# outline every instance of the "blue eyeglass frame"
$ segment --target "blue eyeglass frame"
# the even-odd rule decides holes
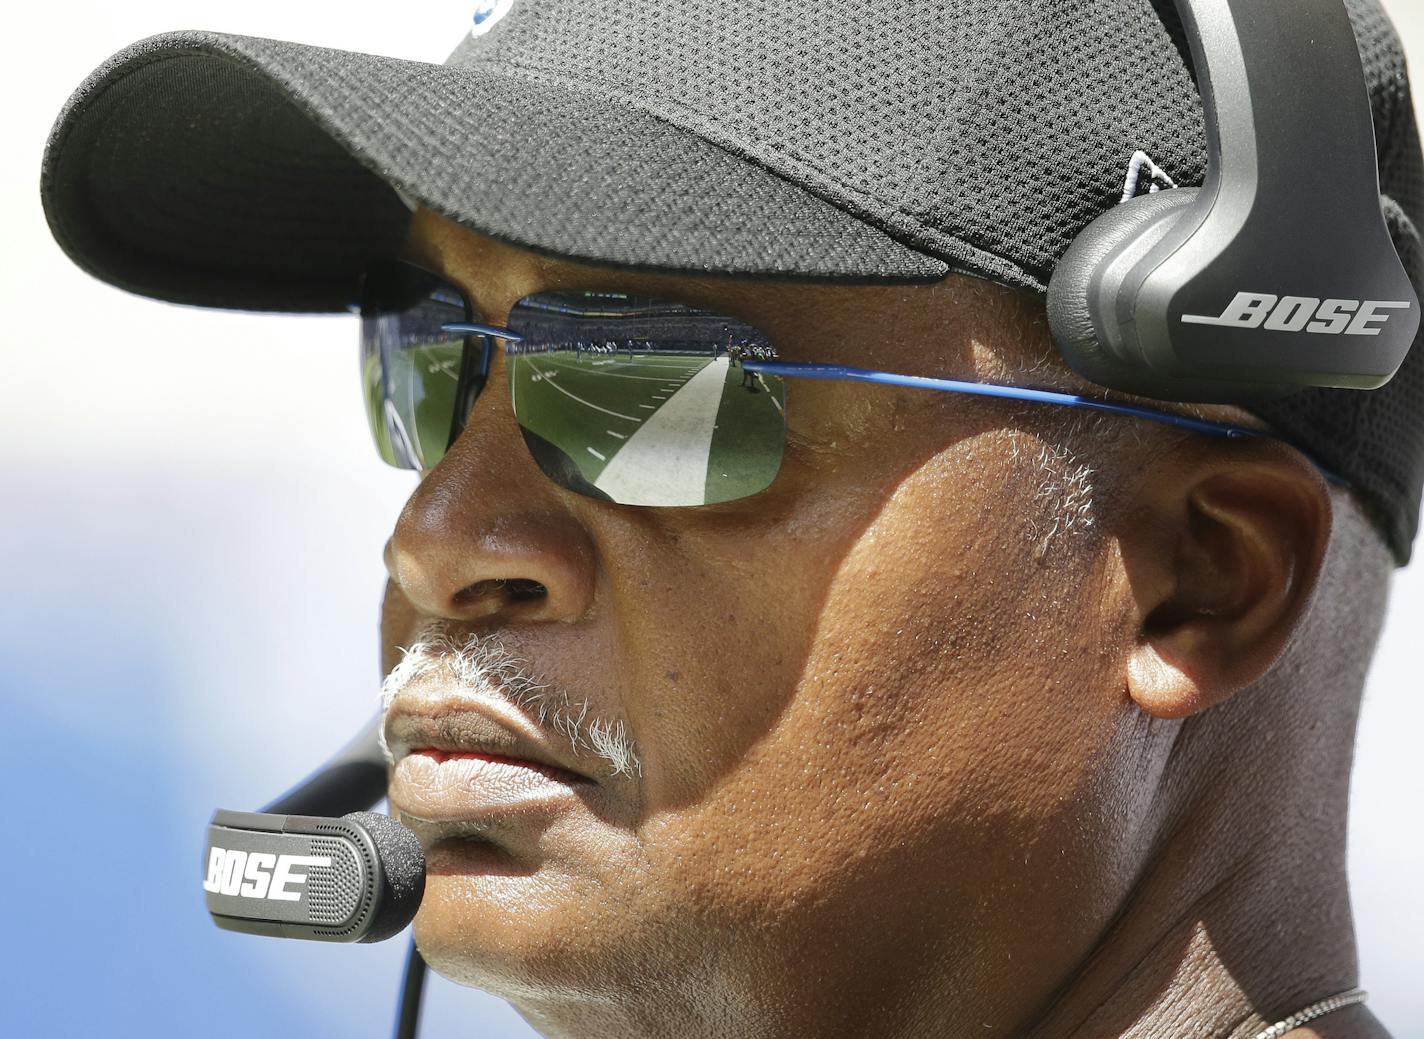
[[[1015,386],[900,374],[840,365],[809,362],[769,362],[742,360],[743,370],[781,377],[860,382],[1010,400],[1057,405],[1140,419],[1183,430],[1222,439],[1275,439],[1287,443],[1304,454],[1329,482],[1343,486],[1349,486],[1347,481],[1323,465],[1308,452],[1269,432],[1229,423],[1211,421],[1154,409],[1063,392]],[[442,330],[451,333],[482,336],[518,343],[525,338],[507,327],[477,323],[455,322],[442,325]],[[487,377],[491,352],[486,344],[479,377]]]

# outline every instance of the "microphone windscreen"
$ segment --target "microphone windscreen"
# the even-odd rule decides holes
[[[209,826],[203,885],[208,910],[216,924],[225,929],[268,936],[339,942],[373,942],[389,938],[411,923],[424,893],[425,861],[419,840],[390,816],[360,811],[340,818],[280,814],[218,811]]]
[[[382,867],[383,886],[376,914],[360,941],[366,943],[382,941],[402,931],[414,919],[424,893],[426,868],[423,850],[417,837],[407,828],[387,815],[370,812],[348,813],[343,819],[362,828],[370,835]]]

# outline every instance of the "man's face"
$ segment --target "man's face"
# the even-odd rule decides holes
[[[584,775],[566,793],[485,778],[444,794],[434,759],[398,767],[392,802],[409,816],[439,797],[477,806],[465,821],[415,825],[430,845],[431,874],[416,929],[422,952],[441,973],[506,996],[535,1019],[566,1001],[678,1002],[705,1016],[707,992],[766,1000],[783,976],[790,1001],[798,974],[813,972],[822,998],[869,964],[913,990],[920,965],[959,963],[966,976],[1062,959],[1099,931],[1126,880],[1133,780],[1124,737],[1140,718],[1122,691],[1123,658],[1133,634],[1125,591],[1100,576],[1109,539],[1066,529],[1062,460],[1035,432],[1038,412],[965,397],[848,383],[787,380],[787,456],[776,484],[756,497],[714,506],[663,509],[617,506],[557,488],[530,459],[513,417],[500,359],[462,437],[412,495],[386,552],[392,575],[383,622],[388,670],[433,619],[449,640],[491,639],[545,689],[538,702],[586,710],[577,752],[563,730],[541,729],[559,764]],[[784,360],[841,363],[908,373],[971,378],[1038,361],[1045,339],[1015,295],[963,278],[932,286],[846,287],[623,273],[552,261],[420,215],[411,256],[462,285],[487,321],[501,322],[522,295],[560,287],[638,291],[729,313],[764,331]],[[482,694],[445,667],[437,647],[422,676],[401,685],[390,713],[435,718]],[[622,727],[638,758],[620,771],[589,748],[590,722]]]

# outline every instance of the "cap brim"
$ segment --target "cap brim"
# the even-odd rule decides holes
[[[347,308],[369,260],[395,255],[408,227],[410,210],[395,191],[463,225],[528,247],[576,259],[666,269],[842,279],[924,279],[942,277],[949,268],[750,160],[619,99],[489,65],[435,65],[269,40],[198,32],[154,36],[119,53],[87,79],[61,114],[46,152],[42,184],[44,206],[56,238],[74,261],[101,279],[137,293],[181,303],[258,310],[325,311]]]

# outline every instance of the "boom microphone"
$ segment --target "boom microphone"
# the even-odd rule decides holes
[[[353,740],[312,775],[258,813],[217,811],[209,828],[204,879],[208,911],[219,928],[253,934],[341,942],[376,942],[394,936],[411,922],[423,896],[425,880],[424,854],[415,835],[390,817],[361,810],[377,804],[386,795],[386,762],[380,739],[381,715],[376,715]],[[412,942],[400,995],[396,1039],[415,1039],[427,966]]]
[[[410,923],[419,907],[425,884],[425,861],[419,841],[412,832],[387,815],[357,811],[339,818],[218,810],[209,826],[204,883],[208,911],[219,928],[251,934],[339,942],[377,942],[396,935]]]

